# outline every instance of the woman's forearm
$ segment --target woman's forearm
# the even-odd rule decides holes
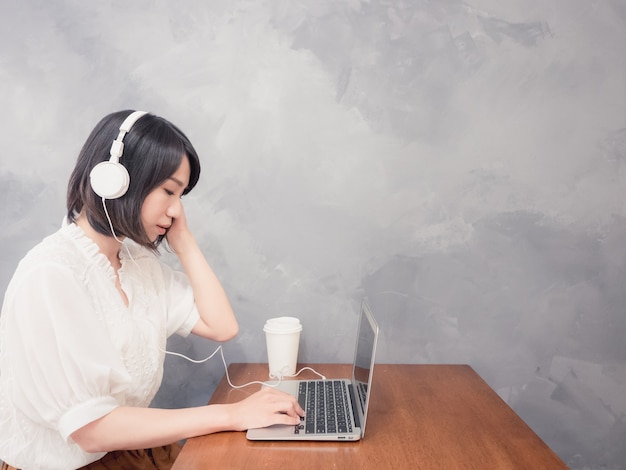
[[[298,424],[304,412],[294,396],[267,387],[236,403],[208,405],[200,407],[177,409],[169,409],[118,407],[108,414],[86,425],[73,433],[71,437],[84,450],[91,453],[149,448],[168,444],[191,437],[223,431],[241,431],[251,428],[265,427],[276,424],[293,425]]]
[[[238,324],[229,301],[221,284],[206,260],[195,239],[191,232],[187,232],[184,237],[184,242],[177,244],[176,253],[190,281],[191,286],[194,293],[195,301],[203,323],[194,329],[194,333],[198,334],[216,341],[226,341],[232,339],[238,332]]]
[[[170,444],[183,439],[219,431],[230,430],[236,428],[229,412],[230,405],[211,405],[207,406],[181,409],[167,409],[119,407],[103,417],[88,424],[72,434],[72,439],[82,448],[89,453],[106,452],[117,450],[129,450],[147,448]]]

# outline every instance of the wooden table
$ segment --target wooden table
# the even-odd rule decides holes
[[[302,469],[497,469],[567,469],[566,465],[481,378],[469,365],[420,365],[376,364],[371,402],[364,439],[355,442],[253,442],[246,439],[244,432],[225,432],[188,439],[172,470],[215,469],[297,468]],[[231,364],[228,370],[232,383],[237,385],[256,380],[268,380],[267,364]],[[223,377],[209,403],[225,403],[239,401],[258,389],[257,385],[233,390]],[[307,364],[329,378],[350,377],[350,366],[334,364]],[[301,373],[298,378],[316,378],[313,373]]]

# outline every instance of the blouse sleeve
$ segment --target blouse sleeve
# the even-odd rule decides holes
[[[96,317],[86,289],[67,267],[50,262],[36,267],[25,273],[7,291],[3,314],[7,316],[9,350],[15,353],[10,362],[14,379],[12,391],[14,403],[31,420],[57,429],[66,440],[71,433],[92,421],[105,415],[118,406],[118,398],[125,392],[130,378],[107,334],[103,334],[104,324]]]
[[[176,334],[187,337],[200,318],[200,316],[196,306],[192,288],[186,275],[180,271],[176,271],[167,265],[161,264],[167,295],[167,337]]]

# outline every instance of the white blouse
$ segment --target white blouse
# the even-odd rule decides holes
[[[125,242],[120,254],[122,267],[119,271],[120,283],[130,302],[128,308],[115,286],[115,272],[108,260],[78,226],[69,223],[34,247],[20,263],[7,289],[0,317],[0,459],[21,469],[76,469],[101,458],[105,453],[87,454],[69,436],[79,428],[107,414],[119,406],[148,407],[157,392],[162,379],[166,338],[175,333],[186,337],[199,319],[191,288],[185,275],[172,269],[158,260],[157,256],[131,242]]]

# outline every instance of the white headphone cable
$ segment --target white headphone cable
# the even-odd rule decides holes
[[[117,242],[124,247],[127,254],[132,261],[138,269],[141,269],[136,262],[131,253],[127,245],[123,243],[123,241],[119,239],[116,235],[114,228],[106,206],[106,199],[102,196],[102,201],[103,207],[112,235]]]
[[[278,377],[270,376],[270,378],[276,379],[278,383],[271,383],[259,381],[254,381],[241,385],[235,385],[231,382],[223,351],[222,345],[219,345],[214,352],[204,359],[196,360],[190,358],[183,354],[160,349],[163,353],[180,357],[196,364],[204,363],[210,359],[219,351],[221,356],[222,362],[224,366],[226,378],[230,386],[235,389],[245,388],[250,385],[257,384],[264,385],[262,386],[276,387],[283,381],[285,377],[295,377],[305,370],[309,370],[319,376],[322,380],[326,380],[325,376],[319,373],[310,367],[303,367],[295,375],[279,375]]]

